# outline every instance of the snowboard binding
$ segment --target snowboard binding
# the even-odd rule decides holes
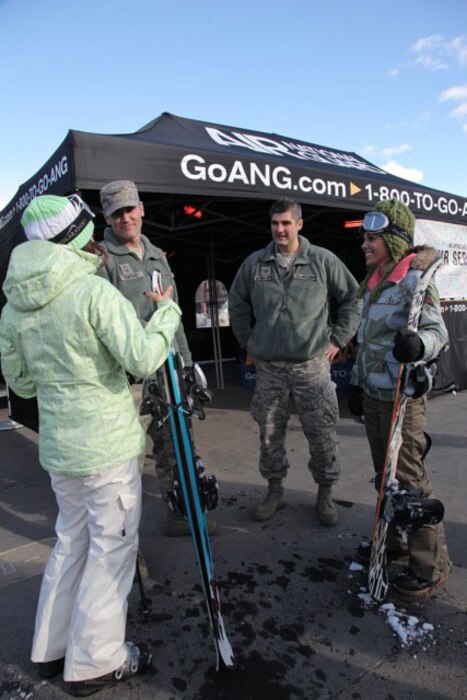
[[[140,415],[151,415],[156,421],[158,429],[162,428],[167,419],[167,410],[163,396],[157,379],[153,379],[146,384],[146,386],[148,393],[143,399],[140,409]]]
[[[408,365],[404,367],[401,383],[401,390],[407,396],[413,399],[419,398],[429,393],[433,388],[437,378],[438,368],[437,359],[429,363],[422,363]]]
[[[212,400],[214,397],[208,386],[204,373],[199,365],[196,362],[192,367],[186,370],[183,367],[182,372],[183,379],[186,389],[186,396],[190,414],[195,416],[201,420],[205,420],[205,414],[203,404]]]
[[[424,525],[434,525],[439,523],[443,520],[444,514],[444,506],[442,502],[437,499],[421,498],[406,490],[397,490],[387,494],[383,506],[384,518],[394,525],[404,528],[418,529]]]
[[[205,471],[204,464],[200,457],[196,455],[196,474],[199,497],[201,506],[203,511],[210,511],[215,509],[218,504],[218,494],[219,492],[217,480],[214,475],[208,476]],[[173,486],[167,490],[168,504],[172,512],[178,517],[187,517],[185,502],[183,496],[182,490],[178,481],[174,480]]]

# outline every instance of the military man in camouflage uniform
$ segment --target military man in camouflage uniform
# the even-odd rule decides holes
[[[260,474],[269,481],[266,499],[255,509],[254,518],[259,521],[269,520],[284,505],[282,480],[286,477],[289,465],[285,448],[286,430],[293,398],[309,446],[310,458],[308,466],[318,487],[317,506],[318,518],[323,525],[332,526],[338,521],[337,510],[332,497],[332,487],[341,474],[336,435],[338,408],[335,386],[330,380],[330,363],[357,331],[362,303],[355,300],[357,282],[339,258],[328,250],[315,246],[299,234],[303,226],[301,206],[293,199],[284,199],[273,203],[270,211],[272,242],[265,248],[250,255],[238,270],[230,291],[229,306],[232,327],[239,344],[255,361],[258,376],[250,412],[260,428]],[[330,324],[329,298],[337,303],[337,320]]]
[[[121,180],[108,183],[99,191],[103,213],[108,227],[104,231],[104,240],[102,244],[108,252],[103,264],[97,273],[109,280],[134,306],[140,321],[144,324],[154,313],[154,303],[145,296],[144,292],[152,289],[152,272],[160,272],[163,291],[173,284],[173,299],[178,302],[178,297],[173,274],[163,251],[152,244],[146,236],[142,234],[144,207],[135,184],[130,181]],[[145,430],[149,427],[149,432],[153,442],[152,452],[163,498],[167,505],[167,489],[172,487],[176,462],[169,426],[159,430],[155,430],[150,416],[142,416],[141,421]],[[187,519],[177,518],[168,508],[164,531],[167,536],[190,535],[190,530]],[[186,369],[192,365],[192,358],[181,322],[175,336],[175,346],[182,355]],[[140,404],[143,396],[147,394],[147,384],[133,384],[133,393],[136,401]],[[210,533],[216,529],[215,520],[209,522]]]

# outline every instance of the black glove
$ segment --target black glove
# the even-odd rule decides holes
[[[349,385],[348,400],[348,406],[350,413],[354,416],[362,417],[363,413],[363,391],[361,387],[352,384]]]
[[[401,330],[395,335],[393,353],[397,361],[404,363],[419,361],[423,356],[424,352],[424,344],[420,337],[416,332],[407,330]]]

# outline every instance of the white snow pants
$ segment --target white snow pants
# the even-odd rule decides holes
[[[137,457],[96,477],[73,477],[50,475],[59,510],[56,526],[57,542],[45,568],[38,605],[31,658],[33,662],[46,662],[65,657],[64,681],[75,681],[98,677],[117,669],[126,659],[125,634],[127,611],[127,598],[133,582],[138,544],[138,530],[141,513],[141,481]]]

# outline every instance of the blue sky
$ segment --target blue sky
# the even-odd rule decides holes
[[[312,0],[238,0],[234,3],[218,0],[115,0],[0,0],[0,209],[12,198],[19,185],[34,174],[58,146],[70,129],[110,134],[134,131],[165,111],[186,117],[279,134],[325,146],[354,151],[388,171],[421,184],[467,197],[467,6],[464,0],[363,0],[323,2]]]

